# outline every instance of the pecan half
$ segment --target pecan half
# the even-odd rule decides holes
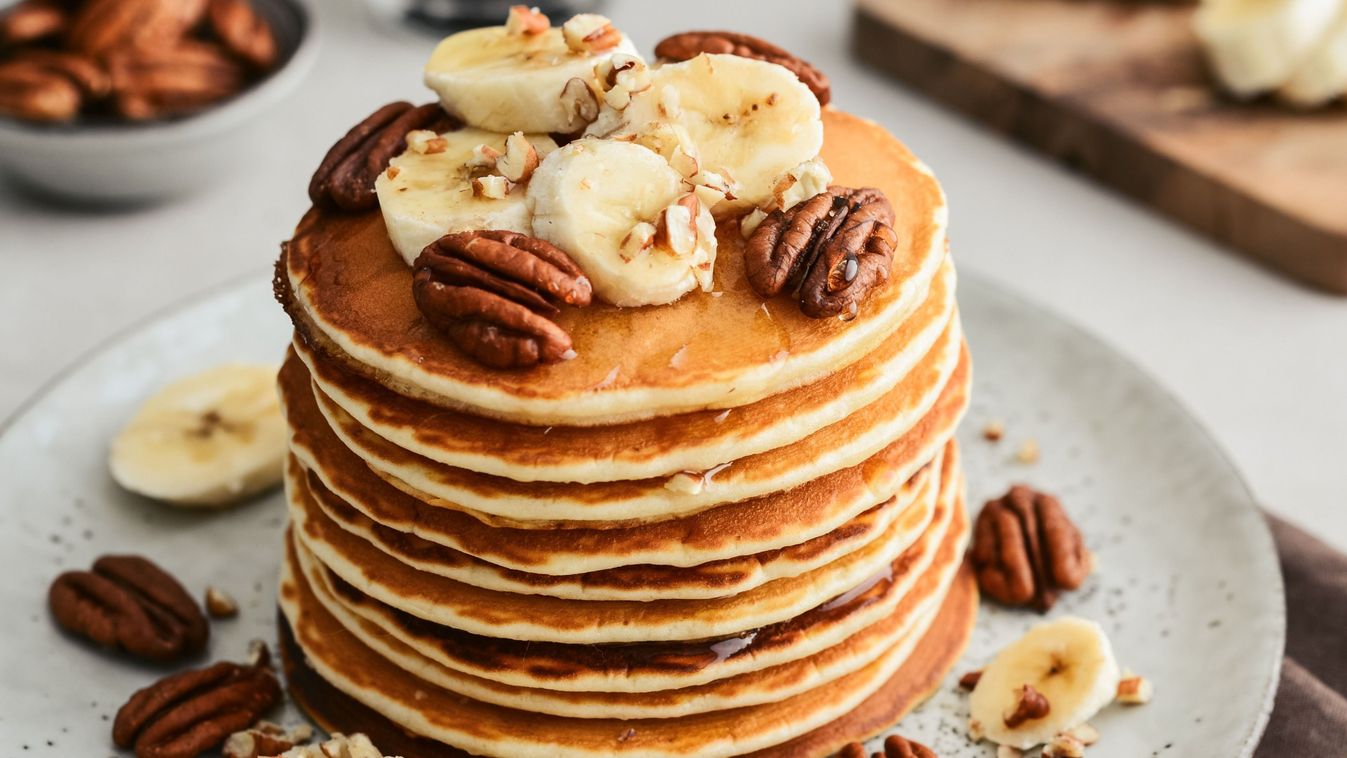
[[[834,187],[786,210],[778,209],[767,215],[752,233],[746,245],[746,274],[753,289],[765,298],[787,291],[797,294],[804,315],[816,318],[836,316],[853,317],[867,292],[887,280],[897,242],[893,226],[894,210],[882,192],[872,188],[853,189]]]
[[[1007,606],[1031,606],[1045,613],[1055,602],[1060,591],[1076,589],[1084,582],[1092,568],[1092,559],[1077,528],[1071,521],[1056,498],[1017,484],[1000,498],[988,502],[978,515],[970,555],[982,592]]]
[[[659,42],[655,49],[656,57],[668,61],[685,61],[704,53],[717,54],[729,54],[774,63],[790,70],[815,94],[822,106],[830,102],[830,85],[827,76],[810,64],[785,50],[764,40],[748,35],[726,31],[691,31],[670,36]]]
[[[255,69],[261,71],[269,70],[275,66],[279,57],[279,52],[274,34],[266,20],[259,15],[248,0],[211,0],[207,13],[211,29],[227,50]]]
[[[105,556],[97,560],[90,571],[73,571],[62,574],[51,585],[48,598],[51,611],[56,621],[67,630],[105,647],[121,649],[132,655],[155,661],[170,662],[200,652],[208,641],[209,629],[201,610],[177,580],[149,560],[138,556]]]
[[[207,0],[89,0],[74,17],[67,40],[70,49],[94,57],[103,57],[121,48],[134,47],[156,49],[172,45],[184,37],[190,29],[197,25],[205,14]]]
[[[152,49],[125,48],[108,57],[115,107],[119,114],[131,120],[145,120],[181,116],[196,112],[240,92],[246,84],[246,74],[242,66],[216,44],[183,39],[176,44]]]
[[[474,231],[446,235],[425,248],[414,264],[413,293],[418,306],[430,324],[445,332],[458,347],[483,364],[498,368],[522,368],[571,357],[571,338],[553,319],[559,312],[558,303],[585,308],[592,300],[591,282],[565,252],[542,240],[509,231]]]
[[[19,60],[12,60],[0,64],[0,115],[36,122],[59,122],[72,120],[79,112],[84,100],[79,88],[70,78],[40,65]]]
[[[452,127],[453,121],[436,102],[415,107],[405,102],[394,102],[380,108],[350,130],[330,148],[309,183],[309,196],[316,205],[328,205],[350,212],[369,210],[377,206],[377,197],[374,192],[375,181],[391,160],[406,148],[406,135],[414,130],[430,129],[442,131]]]
[[[63,76],[77,85],[85,98],[97,100],[109,95],[111,87],[111,80],[107,71],[96,61],[80,54],[62,51],[35,48],[22,50],[15,55],[14,60],[26,63]]]
[[[15,5],[0,18],[0,45],[19,45],[39,41],[58,36],[66,30],[69,22],[69,17],[63,9],[53,4],[36,0],[26,0]]]
[[[135,693],[119,710],[114,720],[112,733],[115,744],[123,748],[134,748],[138,758],[192,758],[223,743],[232,733],[247,728],[280,700],[280,685],[270,667],[269,656],[265,655],[252,666],[223,661],[204,668],[170,675]]]
[[[897,735],[891,735],[883,742],[883,751],[873,753],[871,758],[939,758],[933,751],[924,745]],[[866,758],[866,751],[861,742],[853,742],[843,747],[838,754],[838,758]]]

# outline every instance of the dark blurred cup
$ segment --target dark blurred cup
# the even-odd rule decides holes
[[[559,0],[524,3],[508,0],[367,0],[382,17],[430,32],[441,34],[476,27],[503,24],[510,6],[518,4],[536,6],[556,23],[560,23],[576,13],[591,12],[602,6],[601,0]]]

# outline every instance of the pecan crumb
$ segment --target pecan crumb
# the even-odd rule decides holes
[[[1041,456],[1041,452],[1037,440],[1033,438],[1029,438],[1024,441],[1016,453],[1016,460],[1021,463],[1026,464],[1032,464],[1037,462]]]
[[[213,586],[208,586],[205,595],[205,606],[208,614],[213,618],[230,618],[236,616],[240,610],[234,598],[226,592]]]
[[[1001,440],[1004,435],[1004,424],[999,421],[991,421],[984,426],[982,433],[984,439],[993,442]]]
[[[982,676],[982,670],[975,670],[966,673],[960,677],[958,684],[963,689],[971,691],[976,687]]]
[[[1030,685],[1026,684],[1017,689],[1017,700],[1014,710],[1004,715],[1005,727],[1013,729],[1028,721],[1045,717],[1050,713],[1051,707],[1047,699]]]
[[[1119,703],[1130,705],[1140,705],[1148,703],[1153,695],[1153,684],[1146,678],[1135,674],[1126,670],[1118,685],[1116,698]]]

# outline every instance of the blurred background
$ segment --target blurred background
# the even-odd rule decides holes
[[[936,171],[951,198],[951,241],[962,272],[986,277],[1079,323],[1149,371],[1204,423],[1231,454],[1262,502],[1347,547],[1347,299],[1314,291],[1221,250],[1218,246],[942,107],[856,60],[852,51],[854,9],[849,3],[796,0],[682,0],[676,3],[612,0],[600,8],[647,53],[668,32],[693,28],[728,28],[771,39],[831,75],[836,106],[876,120],[901,137]],[[71,360],[160,309],[244,277],[263,277],[309,202],[304,191],[310,174],[334,139],[376,107],[394,99],[429,100],[419,74],[436,38],[399,20],[409,3],[387,0],[310,0],[320,44],[311,72],[264,117],[265,128],[232,156],[233,174],[161,205],[114,210],[54,205],[0,183],[0,417],[7,416]],[[469,3],[419,2],[417,14],[432,18]],[[176,172],[183,168],[151,151],[146,159],[156,172]]]

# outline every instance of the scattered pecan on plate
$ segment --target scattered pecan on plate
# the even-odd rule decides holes
[[[897,735],[891,735],[884,740],[883,751],[874,753],[872,758],[938,758],[934,751],[924,745]],[[838,758],[866,758],[867,754],[863,745],[857,741],[843,747],[838,754]]]
[[[177,580],[149,560],[138,556],[105,556],[95,561],[91,571],[69,571],[58,576],[49,589],[49,606],[56,621],[65,629],[104,647],[120,649],[134,656],[158,662],[171,662],[202,652],[209,637],[209,628],[200,608]]]
[[[726,31],[691,31],[670,36],[659,42],[655,49],[656,57],[666,61],[685,61],[704,53],[715,54],[729,54],[774,63],[790,70],[815,94],[822,106],[830,102],[830,86],[828,78],[814,66],[783,49],[761,39],[749,35]]]
[[[138,758],[192,758],[223,743],[231,734],[255,724],[260,716],[279,702],[281,695],[280,685],[271,667],[269,654],[264,646],[258,646],[252,664],[220,662],[204,668],[172,674],[133,694],[117,713],[113,725],[113,741],[121,748],[134,748]]]
[[[981,591],[996,601],[1009,606],[1031,606],[1043,613],[1050,609],[1061,591],[1077,589],[1091,573],[1093,560],[1078,530],[1055,497],[1018,484],[1000,498],[988,502],[979,514],[976,522],[970,554]]]
[[[413,131],[425,129],[440,131],[452,128],[453,121],[437,102],[414,107],[408,102],[398,101],[381,107],[352,128],[330,148],[310,181],[309,196],[315,205],[334,206],[342,211],[354,212],[373,209],[378,201],[374,189],[376,179],[387,167],[390,161],[405,149],[407,135]]]
[[[854,317],[864,297],[874,288],[887,281],[897,241],[893,228],[894,210],[882,192],[872,188],[853,189],[834,187],[786,210],[776,209],[763,219],[746,242],[746,272],[750,285],[764,298],[790,291],[798,296],[802,313],[813,318]]]
[[[445,332],[457,346],[482,364],[497,368],[526,368],[540,363],[565,360],[573,356],[571,337],[553,320],[562,304],[583,308],[591,303],[592,283],[565,252],[543,240],[508,231],[474,231],[446,235],[426,248],[414,263],[413,292],[417,305],[430,324]]]

